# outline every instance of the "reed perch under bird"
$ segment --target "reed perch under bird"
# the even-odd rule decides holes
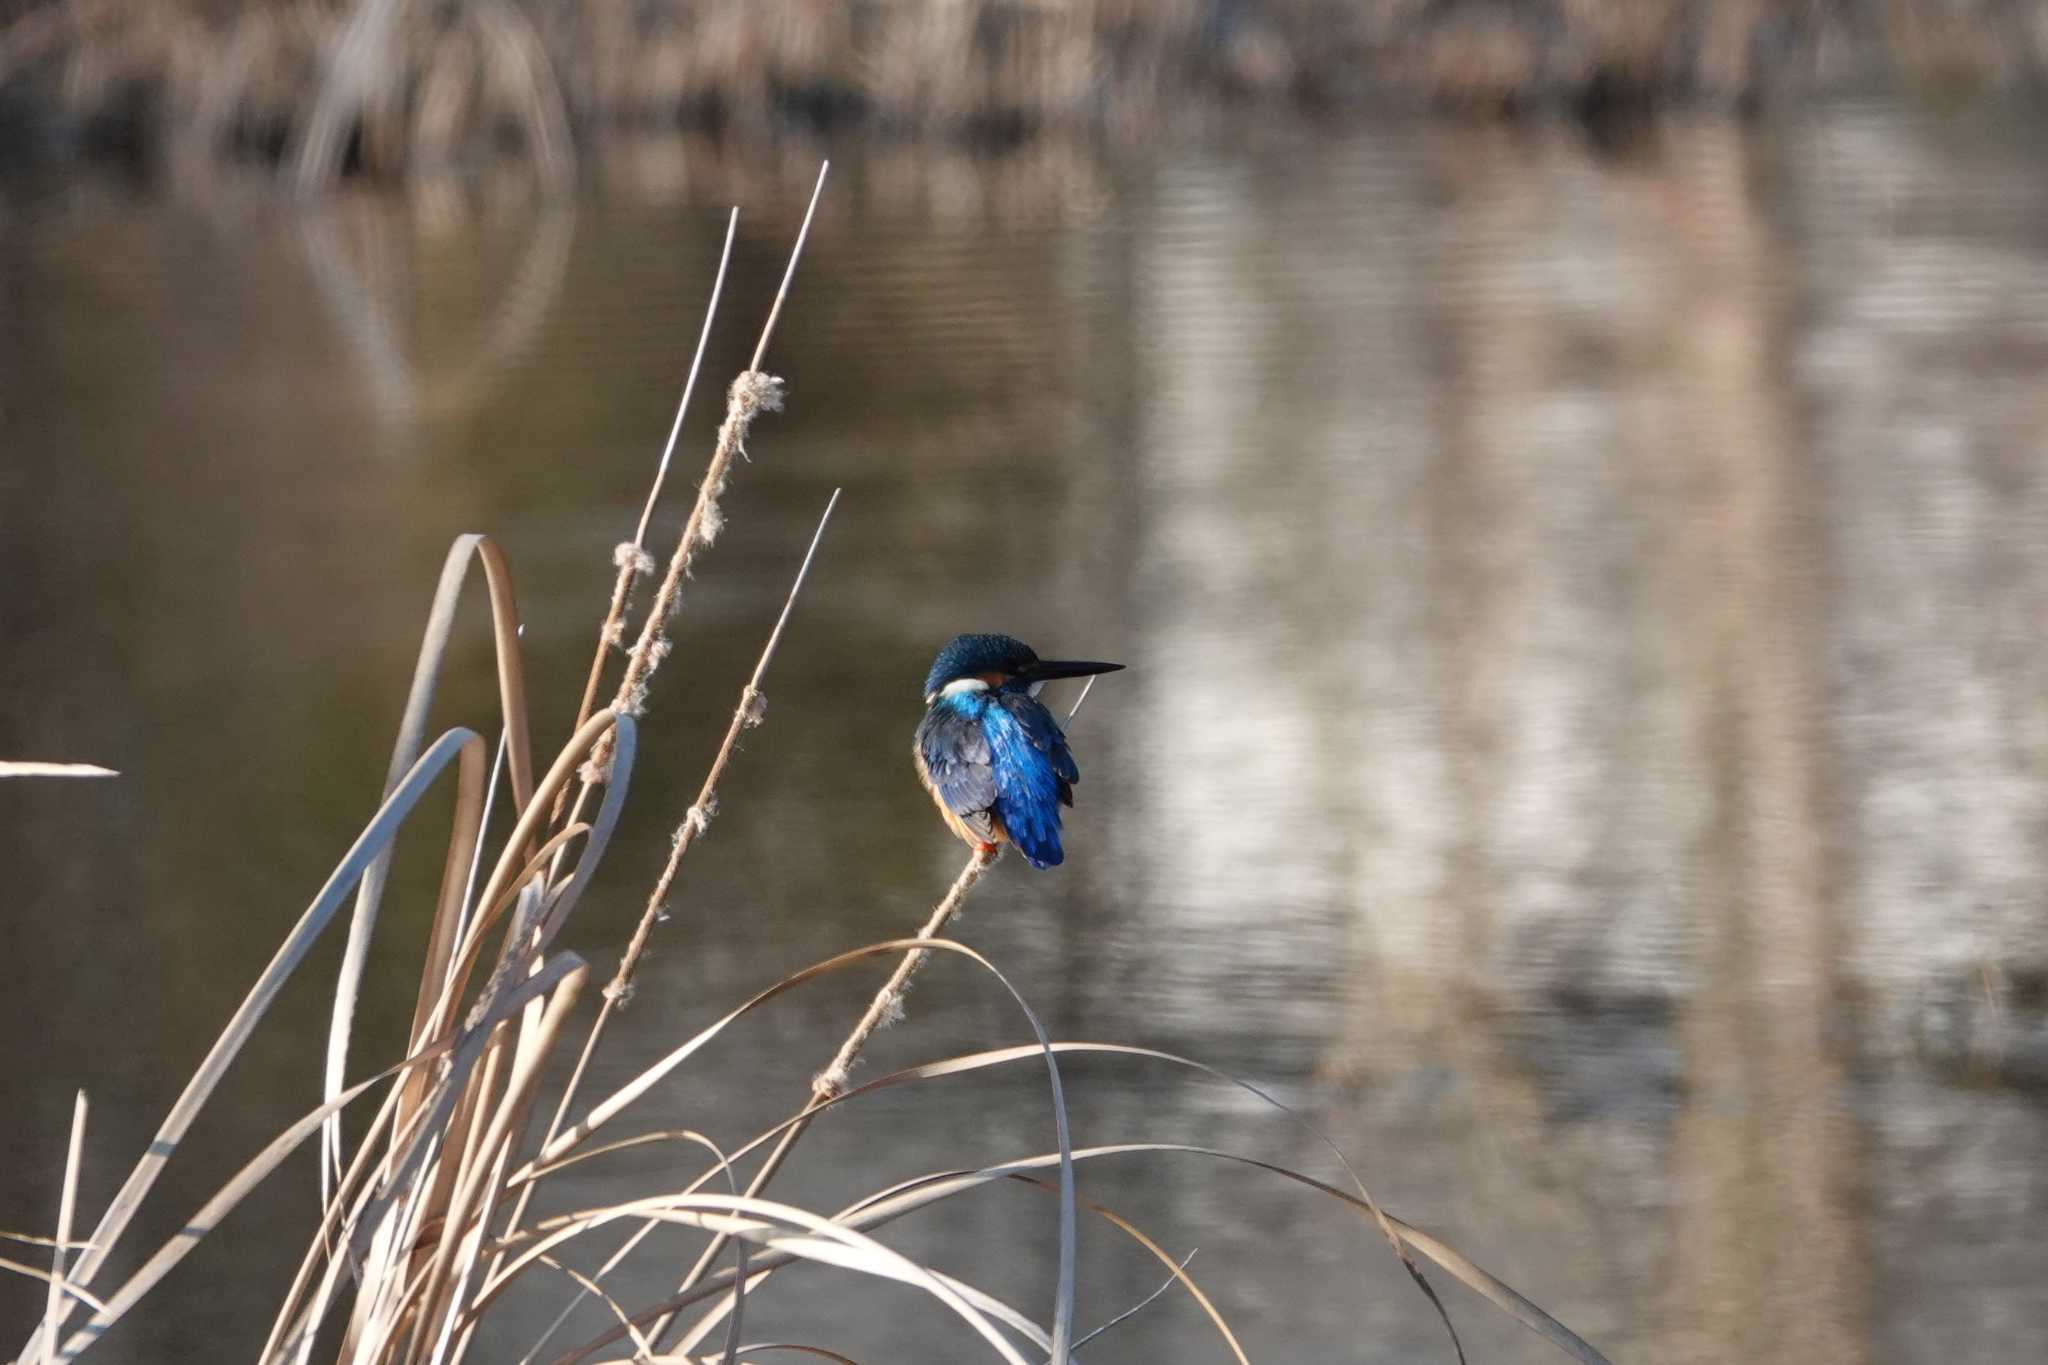
[[[1001,634],[962,634],[941,649],[925,682],[926,710],[915,734],[914,757],[919,775],[952,832],[977,850],[990,851],[1005,841],[1016,847],[1036,869],[1062,863],[1060,806],[1072,806],[1072,786],[1080,776],[1060,725],[1036,697],[1046,681],[1120,671],[1122,664],[1088,661],[1042,660],[1024,643]]]

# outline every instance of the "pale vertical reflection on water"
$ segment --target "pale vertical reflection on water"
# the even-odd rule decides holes
[[[1107,170],[1039,157],[1010,179],[855,157],[776,348],[793,410],[759,429],[655,711],[636,807],[572,946],[608,964],[826,490],[848,484],[840,527],[770,685],[770,724],[749,742],[600,1088],[783,970],[912,925],[959,861],[909,779],[904,750],[929,649],[954,628],[1009,628],[1053,651],[1124,658],[1076,727],[1084,775],[1066,869],[1000,868],[962,930],[1010,971],[1058,1034],[1163,1045],[1248,1074],[1329,1128],[1384,1198],[1536,1297],[1622,1360],[2030,1360],[2048,1350],[2048,916],[2048,388],[2048,190],[2024,119],[1864,104],[1761,127],[1686,121],[1612,140],[1564,130],[1397,123],[1342,133],[1270,128]],[[602,203],[537,221],[358,201],[316,220],[78,196],[1,219],[4,607],[12,659],[0,741],[131,770],[105,794],[4,792],[13,1037],[77,1028],[0,1063],[25,1120],[9,1125],[0,1227],[45,1218],[71,1085],[95,1085],[95,1177],[107,1189],[193,1057],[368,807],[441,545],[478,525],[509,541],[531,611],[537,697],[569,689],[672,399],[723,216]],[[1195,1260],[1259,1359],[1448,1359],[1440,1333],[1367,1228],[1287,1189],[1181,1157],[1091,1171],[1086,1188]],[[1042,1090],[1023,1071],[879,1097],[809,1137],[786,1192],[832,1206],[899,1177],[1048,1146]],[[737,1140],[786,1112],[859,1003],[853,981],[798,995],[735,1034],[643,1116]],[[1196,1140],[1334,1173],[1313,1140],[1238,1094],[1125,1064],[1073,1066],[1078,1140]],[[1048,1205],[1027,1191],[993,1191],[899,1231],[901,1243],[1028,1307],[1050,1287]],[[120,1350],[140,1361],[217,1347],[273,1295],[278,1241],[252,1216],[190,1273],[224,1289],[158,1301]],[[834,1341],[864,1359],[949,1359],[963,1345],[888,1294],[829,1298],[813,1274],[749,1306],[758,1333]],[[310,1102],[317,991],[291,1002],[174,1205]],[[877,1067],[1020,1038],[1004,1000],[957,966],[932,972]],[[772,280],[809,168],[753,185],[722,375]],[[1163,1300],[1095,1356],[1220,1359],[1197,1312]],[[1142,1298],[1157,1272],[1090,1230],[1083,1322]],[[1551,1360],[1548,1348],[1452,1292],[1477,1360]],[[594,1168],[562,1179],[550,1209],[616,1196]],[[417,905],[394,907],[384,970],[402,976]],[[661,1293],[670,1269],[622,1279],[628,1302]],[[497,1353],[551,1315],[553,1299],[524,1308]],[[642,1185],[676,1169],[645,1157],[621,1168]],[[205,831],[250,831],[230,861]]]

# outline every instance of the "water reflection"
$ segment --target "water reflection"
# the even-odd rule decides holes
[[[1389,124],[1343,133],[1256,127],[1145,163],[1092,168],[1012,218],[996,185],[854,158],[776,348],[793,410],[760,431],[656,709],[637,805],[571,945],[609,963],[828,488],[848,486],[839,532],[770,685],[770,724],[750,742],[603,1084],[780,970],[911,924],[956,864],[904,758],[930,643],[976,625],[1132,663],[1088,703],[1072,862],[1052,877],[1005,865],[963,930],[1016,976],[1057,1033],[1153,1043],[1243,1070],[1330,1127],[1390,1205],[1443,1233],[1622,1359],[2019,1359],[2048,1346],[2043,878],[2048,478],[2041,473],[2048,252],[2026,134],[1993,110],[1962,116],[1856,104],[1772,127],[1676,122],[1608,146],[1564,130]],[[5,556],[6,744],[126,768],[118,788],[4,791],[16,1035],[73,1027],[8,1067],[17,1106],[0,1226],[43,1222],[71,1084],[95,1088],[96,1180],[110,1180],[372,798],[440,549],[453,531],[486,524],[509,542],[530,611],[536,694],[567,698],[686,356],[724,216],[625,199],[540,225],[359,201],[331,222],[126,202],[44,202],[4,225]],[[1365,1228],[1248,1177],[1183,1160],[1102,1169],[1087,1186],[1197,1263],[1256,1356],[1438,1358],[1442,1339]],[[900,1176],[1044,1145],[1043,1100],[1021,1072],[888,1096],[815,1134],[787,1192],[832,1205]],[[863,993],[850,981],[791,999],[647,1116],[737,1139],[786,1112]],[[1077,1066],[1079,1140],[1193,1140],[1328,1169],[1312,1138],[1204,1083],[1103,1063]],[[1051,1263],[1010,1243],[1049,1222],[1042,1198],[995,1191],[900,1236],[995,1292],[1037,1303]],[[311,1099],[312,988],[238,1074],[247,1105],[194,1151],[187,1196]],[[748,1305],[758,1328],[844,1344],[858,1358],[939,1358],[956,1346],[876,1297],[847,1305],[794,1291]],[[934,972],[877,1065],[1018,1037],[1014,1014],[964,972]],[[147,1360],[270,1300],[265,1234],[255,1218],[213,1264],[236,1268],[229,1300],[144,1314],[124,1348]],[[758,318],[804,184],[770,174],[743,234],[731,317]],[[391,910],[363,1055],[393,1033],[429,875]],[[1118,1332],[1129,1358],[1208,1359],[1200,1314],[1166,1301]],[[1149,1293],[1156,1270],[1103,1239],[1088,1248],[1087,1321]],[[1458,1300],[1479,1359],[1551,1359],[1535,1339]],[[753,324],[736,321],[711,363],[730,374]],[[608,1189],[591,1176],[554,1192],[564,1208]],[[621,1288],[651,1298],[672,1272],[650,1267]]]
[[[377,411],[392,417],[407,417],[420,408],[465,413],[489,399],[494,381],[524,356],[554,307],[573,245],[575,216],[571,206],[554,207],[535,216],[509,276],[490,280],[486,314],[471,333],[437,348],[446,365],[442,371],[425,373],[407,351],[404,309],[414,303],[415,283],[390,269],[394,259],[403,260],[415,226],[360,198],[309,205],[294,218],[306,263],[333,334],[345,342]],[[464,222],[450,245],[459,250],[474,246],[475,227]],[[447,264],[430,259],[424,274],[439,279],[449,274]],[[360,245],[352,250],[348,239],[351,226]]]

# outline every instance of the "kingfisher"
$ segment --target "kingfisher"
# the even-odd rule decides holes
[[[1060,805],[1072,806],[1072,785],[1080,775],[1057,720],[1036,697],[1047,681],[1119,671],[1121,663],[1040,659],[1028,645],[1002,634],[961,634],[940,649],[924,685],[926,710],[916,732],[913,755],[919,776],[952,832],[979,851],[992,851],[1001,841],[1014,845],[1036,869],[1062,863]]]

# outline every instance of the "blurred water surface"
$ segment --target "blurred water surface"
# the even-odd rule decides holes
[[[1002,864],[962,924],[1061,1035],[1159,1045],[1241,1072],[1327,1128],[1385,1201],[1523,1289],[1621,1361],[2016,1361],[2048,1350],[2048,386],[2048,185],[2030,112],[1849,103],[1757,126],[1678,121],[1618,132],[1427,123],[1258,126],[1125,164],[1044,150],[988,167],[861,151],[842,161],[772,357],[791,405],[759,426],[657,688],[627,828],[565,943],[609,970],[830,488],[848,492],[749,739],[597,1081],[617,1083],[749,992],[822,955],[912,929],[961,861],[911,778],[906,749],[930,652],[955,629],[1008,629],[1049,651],[1122,659],[1074,727],[1084,777],[1064,869]],[[229,189],[199,198],[70,181],[0,195],[0,750],[118,766],[120,782],[0,789],[5,1007],[0,1227],[47,1226],[73,1088],[93,1093],[85,1208],[96,1213],[244,988],[373,806],[441,554],[458,531],[496,533],[520,575],[541,748],[567,725],[611,571],[667,426],[732,197],[746,208],[712,391],[743,364],[808,185],[809,152],[753,169],[652,142],[607,161],[604,193],[551,213],[481,197],[344,198],[310,210]],[[1089,1169],[1082,1187],[1185,1254],[1258,1360],[1450,1359],[1441,1331],[1366,1224],[1257,1174],[1176,1156]],[[1020,1068],[880,1095],[815,1131],[779,1189],[827,1208],[904,1177],[1049,1147],[1042,1076]],[[101,1352],[110,1360],[239,1359],[259,1341],[315,1203],[310,1168],[294,1168],[218,1233]],[[790,1111],[873,983],[829,980],[748,1021],[644,1106],[641,1121],[739,1141]],[[290,993],[178,1160],[150,1226],[160,1235],[315,1094],[331,944]],[[1239,1092],[1139,1063],[1071,1066],[1077,1142],[1188,1140],[1337,1174],[1317,1142]],[[972,1343],[902,1292],[794,1272],[748,1305],[749,1336],[824,1341],[868,1361],[961,1359]],[[896,1242],[1028,1307],[1051,1293],[1051,1201],[995,1189],[893,1230]],[[1007,997],[963,964],[940,962],[872,1054],[875,1068],[1028,1037]],[[410,841],[372,963],[363,1064],[397,1046],[439,852]],[[1090,1352],[1090,1359],[1225,1359],[1196,1307],[1170,1294]],[[1156,1287],[1157,1267],[1100,1224],[1084,1229],[1083,1325],[1098,1323]],[[493,692],[480,608],[464,632],[440,717],[488,727]],[[1445,1290],[1477,1361],[1557,1358],[1470,1295]],[[671,1157],[563,1179],[556,1208],[681,1178]],[[706,396],[688,426],[663,534],[671,537],[719,405]],[[480,1357],[513,1360],[560,1300],[550,1285]],[[657,1258],[618,1283],[629,1304],[664,1293],[676,1268]],[[28,1322],[41,1289],[6,1283],[7,1321]]]

